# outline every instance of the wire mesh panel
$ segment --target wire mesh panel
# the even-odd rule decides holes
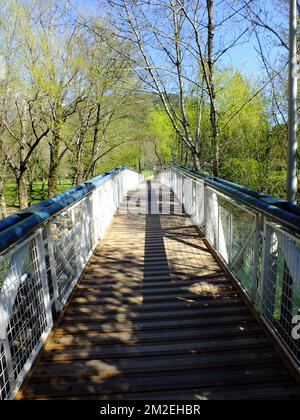
[[[256,233],[257,225],[257,218],[256,214],[220,194],[214,189],[206,187],[206,237],[222,258],[230,270],[242,285],[250,297],[253,291],[254,272],[257,268],[255,262],[257,248],[255,242],[257,239]]]
[[[11,249],[0,255],[0,399],[11,399],[24,379],[49,332],[53,326],[52,309],[58,310],[62,308],[81,274],[98,241],[104,233],[125,194],[142,180],[142,176],[134,171],[127,169],[124,168],[77,202],[46,221],[41,228],[37,228],[30,238],[26,238],[19,244],[12,245]]]
[[[258,215],[243,205],[239,204],[210,186],[205,185],[205,181],[191,178],[191,177],[171,168],[159,174],[159,180],[165,185],[173,189],[178,199],[184,206],[185,211],[189,214],[205,235],[209,242],[222,258],[234,275],[240,282],[251,299],[253,297],[258,281],[258,274],[261,267],[261,260],[262,246],[260,233],[257,229],[258,225]]]
[[[51,262],[55,270],[55,275],[59,298],[62,303],[67,295],[68,295],[71,287],[77,279],[79,275],[79,262],[81,261],[81,257],[78,253],[77,246],[77,237],[79,236],[81,225],[74,221],[74,208],[70,208],[57,216],[49,223],[49,235],[51,235],[48,240],[52,242],[54,261]]]
[[[102,232],[101,220],[99,216],[99,212],[101,207],[101,189],[99,188],[94,191],[94,192],[91,198],[91,212],[93,220],[93,225],[94,231],[93,236],[94,234],[94,243],[93,241],[94,246],[97,244],[98,240],[101,236]]]
[[[269,327],[299,367],[300,361],[300,238],[293,233],[268,221],[264,213],[233,198],[211,185],[205,178],[199,180],[175,168],[171,168],[159,174],[159,181],[173,189],[180,203],[184,205],[185,210],[198,225],[211,245],[223,260],[229,270],[238,281],[255,307],[259,311]]]
[[[200,179],[192,179],[175,170],[170,168],[158,174],[157,179],[164,185],[171,188],[179,202],[184,206],[186,213],[188,213],[197,224],[202,230],[204,227],[205,209],[204,202],[204,181]]]
[[[76,282],[81,272],[80,268],[84,262],[86,252],[84,248],[85,244],[81,244],[81,239],[85,242],[86,218],[84,214],[84,206],[81,201],[79,204],[65,211],[53,219],[50,223],[50,229],[51,241],[53,245],[54,257],[54,262],[52,262],[55,268],[57,289],[58,289],[58,296],[60,303],[60,307],[62,307],[70,293],[72,287]]]
[[[89,259],[90,253],[93,248],[95,243],[94,232],[94,221],[92,215],[91,199],[92,198],[88,197],[81,201],[79,205],[75,206],[73,209],[73,227],[75,231],[76,242],[75,243],[75,247],[77,251],[77,277],[81,272],[84,267]]]
[[[300,363],[300,339],[293,337],[294,321],[300,313],[300,238],[290,234],[286,231],[270,223],[265,223],[265,242],[263,268],[263,277],[260,289],[261,303],[261,311],[264,318],[269,324],[296,360]]]
[[[52,326],[52,319],[48,312],[50,304],[46,281],[46,273],[44,257],[40,252],[42,245],[42,235],[38,231],[35,236],[12,251],[0,257],[0,336],[1,342],[0,364],[1,368],[0,379],[1,398],[4,399],[12,395],[20,382],[24,377]]]
[[[229,257],[228,261],[230,270],[241,283],[249,295],[252,295],[253,289],[253,283],[255,275],[254,271],[257,269],[255,259],[258,258],[256,251],[258,252],[258,247],[255,245],[258,238],[256,234],[257,226],[257,216],[253,213],[250,212],[239,206],[231,206],[229,212],[229,225],[230,239],[228,251]]]
[[[49,247],[53,250],[49,254],[51,261],[53,284],[57,291],[56,302],[56,310],[60,310],[64,305],[70,294],[77,282],[96,245],[109,225],[124,196],[128,190],[136,186],[141,179],[140,175],[133,171],[125,169],[101,185],[90,195],[86,197],[51,220],[48,227],[48,241]]]
[[[0,340],[0,400],[4,400],[8,398],[10,394],[11,387],[9,381],[9,376],[7,367],[7,363],[4,350],[4,345],[3,345]]]

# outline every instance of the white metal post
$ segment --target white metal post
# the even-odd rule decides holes
[[[205,238],[207,238],[207,228],[208,212],[207,205],[208,207],[207,191],[207,187],[205,181],[203,181],[203,197],[204,205],[203,203],[204,208],[203,223],[204,224],[203,229],[203,233]]]
[[[276,281],[276,258],[277,250],[278,246],[276,238],[270,227],[264,219],[264,237],[263,254],[262,273],[261,296],[261,311],[263,316],[271,323],[273,317],[275,301]]]
[[[287,186],[287,199],[292,203],[297,204],[297,191],[298,187],[297,176],[297,102],[297,29],[297,0],[290,0],[289,48],[289,99],[288,114],[289,112],[288,121],[288,163]]]
[[[84,202],[83,200],[81,203],[76,206],[71,208],[70,213],[71,211],[72,229],[73,233],[75,230],[75,234],[73,238],[75,241],[74,245],[77,252],[76,259],[76,267],[77,273],[76,277],[81,272],[81,268],[83,263],[83,254],[82,249],[84,248],[85,244],[82,235],[82,234],[86,233],[84,231],[83,219],[81,222],[80,229],[79,228],[76,232],[77,226],[77,222],[75,213],[75,209],[77,206],[81,206],[85,203]]]
[[[39,268],[40,270],[41,282],[43,290],[43,295],[46,314],[47,320],[47,328],[49,332],[53,325],[53,318],[51,309],[50,296],[47,276],[46,259],[45,255],[45,251],[43,239],[43,232],[40,228],[39,234],[36,238],[36,242],[38,258]]]
[[[229,211],[229,231],[228,246],[227,250],[228,254],[228,264],[231,264],[232,260],[233,242],[233,210],[232,206],[230,206]]]
[[[51,225],[48,223],[45,228],[46,230],[46,235],[48,247],[48,252],[50,269],[52,285],[53,289],[53,298],[55,306],[55,311],[58,312],[60,308],[60,304],[59,293],[57,277],[56,268],[56,263],[54,251],[54,247],[52,235],[51,230]]]
[[[261,221],[260,217],[257,213],[255,216],[255,224],[256,228],[254,240],[253,258],[252,277],[252,281],[251,300],[254,305],[256,301],[257,291],[257,276],[258,272],[259,254],[259,243],[261,231]]]

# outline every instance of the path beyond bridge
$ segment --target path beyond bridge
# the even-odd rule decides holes
[[[204,399],[300,399],[300,388],[242,297],[235,283],[212,255],[196,227],[167,188],[154,180],[140,183],[138,189],[129,193],[114,218],[110,227],[94,252],[81,278],[70,297],[59,321],[46,342],[41,354],[16,397],[22,399]],[[147,211],[143,215],[128,211],[134,196],[139,196],[140,203]],[[171,214],[164,214],[164,196],[170,196]],[[151,214],[153,198],[155,207],[159,210]]]

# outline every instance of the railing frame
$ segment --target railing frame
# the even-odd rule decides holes
[[[289,303],[299,305],[300,293],[299,287],[300,279],[300,250],[295,246],[300,245],[300,208],[289,204],[284,200],[279,200],[226,181],[193,171],[178,165],[173,165],[157,174],[157,178],[160,182],[173,190],[174,195],[203,233],[205,239],[236,282],[246,298],[260,317],[262,321],[289,359],[296,371],[300,376],[300,342],[295,344],[286,331],[281,330],[275,308],[266,315],[267,308],[266,303],[267,296],[265,289],[266,276],[270,271],[274,278],[273,290],[268,290],[273,300],[278,299],[278,294],[283,293],[285,280],[280,278],[281,271],[283,278],[288,270],[285,263],[278,268],[282,251],[278,243],[274,249],[274,269],[270,264],[269,256],[271,247],[270,235],[281,235],[287,249],[288,245],[287,241],[291,242],[293,249],[295,260],[292,261],[294,268],[292,288],[296,297]],[[251,261],[251,283],[247,288],[239,273],[232,270],[233,214],[233,209],[239,209],[240,213],[253,216],[253,227],[248,239],[244,242],[245,251],[250,247],[252,252]],[[229,239],[225,244],[229,250],[227,261],[220,251],[220,227],[222,223],[220,215],[220,198],[233,205],[229,212]],[[217,236],[211,242],[209,220],[211,216],[209,205],[209,197],[213,191],[217,198],[217,220],[215,220]],[[184,180],[192,180],[197,192],[197,184],[201,184],[203,188],[202,196],[198,198],[191,194],[192,203],[186,204]],[[198,204],[203,210],[203,224],[195,213],[190,211]],[[282,300],[278,307],[281,314],[282,308]],[[221,226],[223,233],[225,226]],[[290,325],[291,331],[294,325]],[[249,239],[250,245],[246,243]]]
[[[126,167],[119,167],[55,197],[18,213],[0,222],[0,399],[12,399],[20,387],[53,327],[54,319],[63,308],[95,248],[105,232],[113,216],[127,192],[135,187],[143,178],[138,172]],[[65,270],[64,265],[69,268],[69,275]],[[15,323],[16,315],[20,316]],[[25,303],[32,298],[28,305]],[[70,275],[71,270],[74,275]]]

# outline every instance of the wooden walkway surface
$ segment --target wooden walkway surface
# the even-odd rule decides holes
[[[105,238],[99,244],[69,302],[62,318],[46,345],[42,355],[32,371],[30,377],[16,397],[20,399],[197,399],[287,399],[300,398],[300,389],[273,348],[250,312],[237,293],[234,285],[213,257],[188,217],[179,211],[179,204],[172,201],[172,214],[163,214],[163,208],[159,208],[161,186],[156,181],[140,183],[139,190],[131,193],[116,216]],[[139,204],[141,209],[149,208],[150,196],[154,197],[160,214],[131,214],[124,211],[136,193],[140,194]]]

